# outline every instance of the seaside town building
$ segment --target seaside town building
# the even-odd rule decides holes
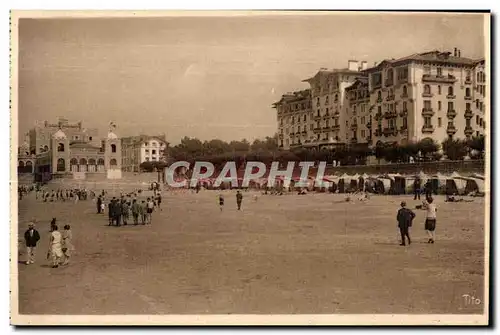
[[[144,162],[154,162],[165,161],[169,144],[166,140],[165,135],[152,136],[146,135],[141,135],[137,136],[125,137],[121,139],[122,149],[122,170],[128,172],[140,172],[140,165]]]

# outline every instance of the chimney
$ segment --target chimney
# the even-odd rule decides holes
[[[368,68],[368,64],[367,61],[362,61],[361,64],[360,69],[362,70],[366,70]]]
[[[454,52],[453,56],[456,57],[457,55],[457,49],[455,46],[454,51]]]
[[[358,61],[354,60],[349,60],[348,63],[348,70],[351,71],[358,71]]]
[[[458,50],[458,55],[456,56],[461,57],[461,50]]]

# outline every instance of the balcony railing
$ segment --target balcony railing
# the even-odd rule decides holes
[[[424,125],[422,128],[422,133],[433,133],[434,131],[434,126],[430,125]]]
[[[382,114],[381,112],[377,112],[374,117],[376,121],[377,120],[380,120],[382,118]]]
[[[335,130],[340,130],[340,125],[334,125],[330,128],[332,128],[332,130],[337,131]]]
[[[426,92],[422,93],[422,97],[427,97],[425,98],[429,97],[428,98],[435,96],[431,93],[424,93]]]
[[[386,101],[390,101],[395,99],[395,95],[393,93],[392,95],[388,95],[386,98]]]
[[[447,116],[450,120],[451,119],[455,118],[457,114],[455,110],[451,109],[450,108],[447,112]]]
[[[358,142],[357,138],[351,138],[350,140],[351,144],[352,142],[353,144]]]
[[[387,80],[384,82],[384,86],[387,87],[392,86],[394,84],[393,80]]]
[[[386,112],[384,115],[385,118],[388,119],[395,118],[397,117],[397,113],[396,111],[392,111],[390,112]]]
[[[388,136],[396,136],[398,132],[396,128],[384,128],[383,133],[383,135],[387,137]]]
[[[473,134],[473,128],[470,126],[466,126],[464,131],[465,135],[469,135]]]
[[[463,98],[466,100],[472,100],[472,96],[467,96],[467,95]]]
[[[466,110],[464,114],[464,117],[467,118],[471,118],[473,117],[473,113],[472,110]]]
[[[279,139],[283,139],[284,137],[284,135],[282,134],[280,134],[278,135]]]
[[[294,136],[295,134],[295,132],[290,132],[289,134],[290,136]]]
[[[455,99],[456,97],[456,95],[452,94],[448,94],[447,97],[447,99]]]
[[[402,99],[408,98],[408,93],[404,94],[406,93],[402,93],[401,96]]]
[[[456,77],[452,75],[445,76],[441,75],[436,75],[424,74],[422,77],[422,81],[427,82],[431,82],[448,83],[452,83],[456,82]]]
[[[354,123],[354,124],[351,125],[351,129],[357,129],[358,127],[358,125]]]
[[[371,129],[372,125],[371,122],[368,122],[366,125],[367,128],[370,129]]]
[[[447,134],[449,135],[453,135],[457,132],[457,128],[453,125],[449,126],[451,125],[448,125],[447,130]]]
[[[307,133],[307,131],[305,130],[301,132],[303,133],[301,134],[306,135]]]
[[[422,110],[422,116],[433,116],[434,114],[434,112],[432,108],[425,108],[425,106]]]
[[[323,117],[321,115],[315,115],[314,120],[319,120]]]
[[[472,82],[472,81],[471,77],[466,77],[465,80],[465,84],[471,84]]]
[[[382,130],[378,129],[376,129],[374,133],[375,136],[378,137],[382,136]]]
[[[404,109],[399,113],[400,117],[407,117],[408,113],[408,110],[406,109]]]

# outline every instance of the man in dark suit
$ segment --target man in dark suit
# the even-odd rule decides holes
[[[35,253],[37,244],[40,239],[40,236],[38,232],[34,227],[34,223],[30,223],[29,226],[28,230],[26,231],[24,235],[27,251],[27,256],[28,258],[26,262],[27,265],[32,264],[35,262]]]
[[[97,213],[100,214],[101,212],[101,210],[102,200],[100,196],[97,199]]]
[[[397,216],[398,226],[400,230],[402,242],[400,245],[405,246],[405,239],[407,236],[408,242],[408,244],[411,244],[411,240],[409,234],[409,229],[412,225],[412,222],[415,217],[415,213],[406,207],[406,203],[402,201],[401,206],[401,207],[398,211]]]

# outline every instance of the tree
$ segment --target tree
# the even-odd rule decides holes
[[[468,149],[466,145],[465,141],[464,141],[457,139],[448,139],[444,141],[443,140],[442,147],[443,151],[447,158],[451,160],[462,160],[467,154]]]
[[[437,152],[439,151],[439,146],[433,139],[429,138],[424,138],[426,139],[423,139],[417,143],[417,148],[424,158],[424,159],[427,158],[431,159],[432,155]]]
[[[485,139],[484,135],[479,135],[481,136],[474,137],[471,139],[467,141],[467,147],[471,150],[477,152],[477,154],[475,155],[470,155],[475,157],[476,158],[482,159],[484,157],[485,145]],[[470,153],[473,154],[473,153],[474,152]]]

